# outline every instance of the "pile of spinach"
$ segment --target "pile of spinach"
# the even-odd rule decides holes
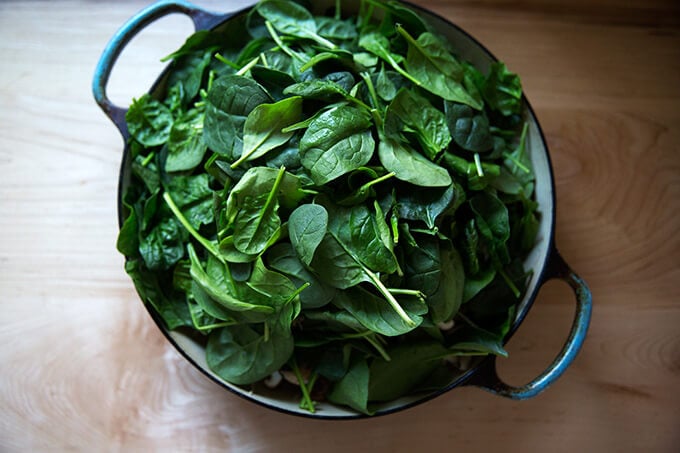
[[[116,244],[140,295],[170,329],[186,329],[205,341],[208,366],[226,381],[243,386],[254,385],[281,369],[297,375],[304,409],[315,411],[315,401],[325,400],[371,414],[374,404],[445,385],[456,375],[451,357],[489,354],[506,355],[502,345],[528,278],[521,262],[533,245],[538,225],[531,166],[525,143],[527,130],[519,78],[497,62],[484,74],[456,56],[455,51],[417,13],[393,1],[363,0],[358,15],[344,16],[340,2],[328,15],[314,17],[303,4],[282,0],[267,0],[217,30],[197,32],[175,53],[163,88],[134,100],[127,113],[132,180],[124,196],[126,217]]]

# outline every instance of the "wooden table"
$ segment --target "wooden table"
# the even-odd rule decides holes
[[[116,29],[146,2],[0,1],[0,451],[147,451],[151,450],[310,451],[588,451],[680,451],[680,4],[674,0],[588,1],[417,1],[463,26],[523,77],[524,86],[547,135],[555,170],[558,200],[557,243],[565,259],[591,284],[595,305],[590,333],[578,360],[556,384],[535,399],[514,403],[473,388],[461,388],[432,402],[392,416],[357,422],[319,422],[278,414],[237,398],[203,377],[174,351],[151,321],[122,268],[123,260],[113,248],[117,232],[116,193],[122,143],[115,129],[94,104],[90,91],[91,77],[100,52]],[[510,358],[501,363],[500,372],[508,382],[521,385],[549,364],[566,337],[574,309],[573,296],[564,283],[547,284],[522,328],[509,344]],[[123,105],[146,90],[162,66],[154,62],[179,45],[191,30],[188,20],[173,16],[154,25],[132,44],[119,63],[109,88],[114,100]],[[205,1],[196,3],[215,10],[240,7],[245,1]]]

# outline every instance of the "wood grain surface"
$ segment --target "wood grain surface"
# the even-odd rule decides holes
[[[0,436],[0,451],[357,451],[678,452],[680,444],[680,4],[674,0],[418,1],[462,26],[523,77],[524,87],[546,134],[555,171],[557,194],[557,244],[566,260],[591,286],[595,303],[590,333],[580,356],[560,380],[537,398],[522,402],[506,401],[475,388],[460,388],[429,403],[395,415],[357,422],[319,422],[274,413],[227,393],[186,363],[155,328],[123,270],[123,259],[115,252],[117,182],[122,143],[114,127],[93,103],[90,86],[93,69],[108,39],[126,19],[146,4],[142,1],[54,1],[0,1]],[[500,363],[500,374],[513,385],[529,381],[551,361],[567,336],[574,310],[573,295],[562,282],[547,283],[523,326],[509,344],[510,358]],[[188,19],[172,16],[148,28],[125,52],[111,80],[110,96],[122,106],[146,90],[163,66],[156,62],[183,41],[191,30]],[[249,2],[231,0],[226,2],[196,1],[199,5],[224,12]]]

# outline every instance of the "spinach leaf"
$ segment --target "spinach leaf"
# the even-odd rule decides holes
[[[261,253],[277,239],[281,232],[281,220],[277,213],[279,208],[279,199],[278,192],[285,173],[284,168],[277,171],[264,167],[254,167],[247,171],[243,177],[230,193],[226,206],[227,216],[234,228],[234,245],[237,250],[246,254],[253,255]]]
[[[352,40],[358,37],[358,33],[353,22],[349,20],[342,20],[324,16],[314,18],[317,26],[317,33],[321,36],[325,38],[337,40]]]
[[[417,328],[423,320],[422,316],[428,312],[427,306],[416,298],[410,301],[402,298],[402,306],[411,319],[415,322],[415,325],[406,322],[381,298],[359,287],[355,287],[338,292],[333,300],[333,304],[347,311],[357,319],[362,326],[376,333],[387,336],[396,336],[405,334]],[[407,304],[403,301],[410,302]]]
[[[167,142],[174,120],[170,111],[167,107],[147,94],[138,99],[134,99],[125,116],[129,133],[133,138],[146,147],[152,147],[162,145]]]
[[[407,40],[409,48],[405,64],[408,72],[421,82],[420,86],[445,100],[459,102],[470,106],[480,111],[484,107],[469,93],[463,83],[463,70],[461,65],[448,50],[445,44],[433,34],[429,32],[422,33],[416,41],[403,27],[398,26],[396,30]]]
[[[389,138],[385,138],[378,144],[378,153],[381,164],[389,171],[394,173],[397,179],[408,182],[417,186],[428,187],[438,187],[449,186],[452,182],[450,175],[445,169],[432,162],[419,153],[414,150],[411,146],[404,142]]]
[[[522,88],[520,78],[515,74],[509,71],[503,63],[496,62],[491,65],[490,72],[484,82],[481,90],[484,98],[491,108],[507,116],[520,113],[522,106]]]
[[[425,189],[417,189],[398,196],[397,201],[396,208],[400,218],[415,221],[421,221],[425,223],[430,230],[434,229],[438,218],[448,210],[455,210],[464,200],[464,196],[463,189],[457,185],[451,185],[445,188]]]
[[[284,34],[300,38],[313,40],[322,46],[327,47],[332,49],[336,47],[333,43],[319,35],[317,32],[317,26],[313,16],[309,11],[302,6],[291,1],[279,0],[267,0],[259,3],[256,7],[257,12],[267,21],[271,23],[275,29]]]
[[[300,287],[306,283],[310,286],[300,293],[300,301],[303,309],[319,308],[328,304],[334,297],[336,290],[333,288],[323,283],[308,270],[304,266],[297,256],[291,244],[283,243],[274,246],[268,250],[267,254],[268,262],[271,268],[287,276],[292,280],[294,284]]]
[[[311,177],[317,185],[323,185],[349,172],[367,164],[374,152],[375,142],[369,128],[371,124],[370,115],[366,110],[349,106],[341,106],[323,113],[311,123],[300,141],[300,152],[302,156],[302,164],[310,173]]]
[[[493,149],[493,140],[490,131],[489,121],[484,112],[477,111],[466,105],[447,101],[445,105],[446,118],[448,125],[450,131],[456,144],[466,150],[474,152],[484,152]]]
[[[209,266],[207,271],[203,267],[196,253],[190,244],[187,247],[191,263],[190,273],[194,281],[211,299],[219,304],[225,309],[231,312],[250,312],[260,314],[266,317],[275,313],[275,309],[269,305],[261,305],[247,301],[241,299],[240,294],[230,276],[229,272],[228,265],[212,259],[208,262]]]
[[[125,207],[129,212],[121,227],[117,238],[116,245],[117,250],[122,254],[128,257],[132,257],[138,255],[139,241],[139,225],[140,221],[137,214],[135,207],[126,204]]]
[[[487,192],[480,192],[469,200],[470,207],[474,213],[477,227],[482,236],[487,242],[491,250],[502,263],[507,263],[508,260],[506,243],[510,236],[510,228],[508,210],[504,203],[495,196]]]
[[[313,259],[314,253],[326,234],[328,226],[328,214],[326,210],[323,206],[314,204],[306,204],[300,206],[290,214],[288,227],[291,243],[302,263],[309,265]]]
[[[244,125],[243,152],[239,159],[232,164],[233,169],[241,163],[259,158],[268,152],[286,143],[292,136],[293,132],[285,132],[281,130],[299,121],[302,114],[302,97],[295,96],[287,98],[273,104],[261,104],[254,108],[248,116]]]
[[[474,326],[468,325],[456,331],[450,349],[460,354],[471,355],[481,355],[492,354],[503,357],[509,356],[502,345],[503,335],[496,334]]]
[[[369,371],[368,401],[391,401],[404,395],[428,377],[440,364],[442,360],[450,352],[440,342],[409,342],[397,346],[389,350],[390,360],[388,361],[377,357],[370,366]]]
[[[279,101],[285,99],[284,91],[288,86],[295,83],[295,80],[291,74],[273,68],[257,65],[250,69],[250,74],[254,80],[264,87],[274,100]]]
[[[208,93],[204,129],[204,141],[210,149],[217,153],[234,159],[241,155],[243,146],[243,129],[247,117],[253,109],[259,105],[270,101],[270,97],[261,86],[252,80],[238,75],[228,75],[216,79]]]
[[[375,272],[394,273],[398,267],[392,251],[383,243],[375,213],[365,205],[357,205],[349,207],[342,207],[328,204],[326,208],[329,216],[328,225],[328,231],[334,235],[343,246],[365,266]]]
[[[385,123],[386,134],[396,129],[400,132],[405,131],[413,131],[426,156],[431,160],[435,160],[441,151],[447,148],[452,138],[447,125],[447,120],[444,114],[433,106],[426,98],[411,90],[401,89],[392,101],[387,109]]]
[[[198,229],[202,225],[208,225],[213,223],[214,219],[214,210],[213,208],[214,192],[209,186],[209,177],[205,174],[200,174],[195,176],[178,176],[173,178],[168,182],[166,190],[168,191],[177,205],[181,210],[185,217],[193,228]]]
[[[206,49],[199,49],[193,52],[189,52],[174,59],[171,65],[173,69],[168,78],[167,82],[169,87],[180,87],[179,93],[181,94],[180,100],[182,108],[188,106],[191,100],[195,98],[199,92],[207,69],[210,63],[214,47]]]
[[[186,304],[184,301],[168,293],[168,285],[160,278],[158,274],[147,268],[141,260],[127,260],[125,263],[125,270],[132,280],[141,298],[145,304],[150,304],[166,325],[168,329],[172,330],[184,326],[191,326],[191,319]]]
[[[253,383],[265,378],[282,367],[288,360],[293,352],[294,344],[293,337],[290,333],[277,328],[269,331],[268,335],[259,332],[251,325],[235,325],[221,328],[213,332],[209,337],[206,349],[206,358],[209,368],[222,378],[237,385],[244,385]]]
[[[142,235],[139,241],[139,252],[147,268],[151,270],[168,270],[184,256],[184,242],[186,238],[186,233],[174,218],[166,218],[157,224],[148,234]]]
[[[458,253],[448,241],[441,241],[436,237],[424,235],[418,239],[417,244],[406,244],[406,262],[405,283],[408,287],[419,290],[425,295],[431,319],[434,323],[445,322],[453,318],[462,303],[465,275],[461,259]]]
[[[193,170],[202,162],[208,148],[203,139],[203,133],[204,113],[196,109],[192,109],[177,120],[173,125],[170,131],[168,139],[168,154],[165,163],[165,168],[166,172],[175,172]]]
[[[354,361],[343,378],[335,384],[328,396],[329,401],[338,404],[348,406],[360,412],[370,415],[373,412],[368,409],[369,368],[365,359],[359,359]]]
[[[306,99],[322,100],[323,101],[332,102],[340,100],[346,97],[348,94],[346,90],[338,84],[330,80],[318,79],[313,79],[288,86],[284,91],[284,95],[291,95],[300,96]]]

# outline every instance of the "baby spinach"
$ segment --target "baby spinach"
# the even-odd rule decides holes
[[[516,307],[529,277],[521,262],[533,248],[540,221],[520,80],[501,63],[493,63],[486,75],[461,58],[416,11],[395,1],[365,0],[355,17],[338,0],[328,15],[315,15],[306,7],[312,2],[264,0],[223,29],[197,32],[173,55],[164,85],[134,100],[128,111],[130,181],[122,198],[124,217],[116,246],[127,258],[125,267],[145,304],[170,329],[182,329],[205,346],[207,364],[216,376],[247,389],[277,371],[291,371],[301,380],[302,408],[315,411],[314,396],[371,415],[381,404],[414,392],[438,390],[457,376],[444,360],[450,356],[506,354],[502,344],[515,319]]]
[[[293,132],[282,132],[283,129],[299,121],[302,114],[302,97],[290,97],[273,104],[260,104],[251,111],[244,124],[244,133],[242,154],[238,160],[232,164],[232,169],[243,162],[257,159],[273,149],[284,144],[293,136]]]
[[[419,186],[426,187],[439,187],[451,185],[452,181],[450,174],[443,168],[429,160],[421,154],[416,151],[410,144],[396,139],[385,138],[381,140],[378,146],[378,154],[382,165],[388,170],[394,173],[397,179]]]
[[[413,133],[427,156],[431,160],[435,160],[441,151],[447,148],[452,139],[445,115],[431,104],[427,99],[416,92],[406,89],[401,89],[389,105],[386,115],[386,129],[397,130],[401,132],[408,131]],[[394,123],[402,123],[395,126]]]
[[[303,166],[310,172],[310,176],[317,185],[323,185],[349,172],[367,164],[373,155],[375,146],[375,142],[369,129],[371,121],[369,112],[360,108],[349,106],[339,106],[328,111],[313,120],[302,137],[300,143],[300,151]]]
[[[410,74],[422,82],[420,86],[445,100],[458,102],[469,105],[478,110],[483,107],[468,91],[463,84],[463,70],[461,64],[448,50],[443,42],[433,34],[429,32],[422,33],[416,40],[402,27],[398,25],[396,30],[407,40],[409,48],[406,60],[406,67]]]
[[[278,191],[286,171],[282,168],[277,172],[268,171],[272,169],[261,167],[256,167],[249,170],[233,189],[227,201],[226,212],[227,217],[231,222],[234,232],[234,245],[237,250],[245,254],[253,255],[262,253],[268,246],[274,243],[280,234],[281,220],[277,213],[279,206]]]
[[[165,170],[168,172],[173,172],[193,170],[202,162],[207,150],[207,146],[203,139],[203,135],[204,113],[197,109],[192,109],[174,122],[168,137],[168,153],[165,164]]]
[[[133,101],[126,114],[126,119],[130,135],[141,144],[147,147],[152,147],[164,144],[168,139],[174,122],[172,114],[168,108],[160,102],[154,99],[152,99],[150,95],[146,94],[140,98]]]
[[[306,204],[300,206],[290,214],[288,227],[291,243],[297,254],[301,262],[308,266],[311,262],[315,251],[325,236],[328,228],[328,214],[326,210],[323,206],[315,204]]]
[[[207,96],[207,103],[204,130],[204,141],[212,151],[230,157],[241,156],[243,144],[243,128],[247,117],[253,109],[259,105],[270,101],[270,97],[261,86],[251,79],[236,75],[226,75],[215,80]]]

